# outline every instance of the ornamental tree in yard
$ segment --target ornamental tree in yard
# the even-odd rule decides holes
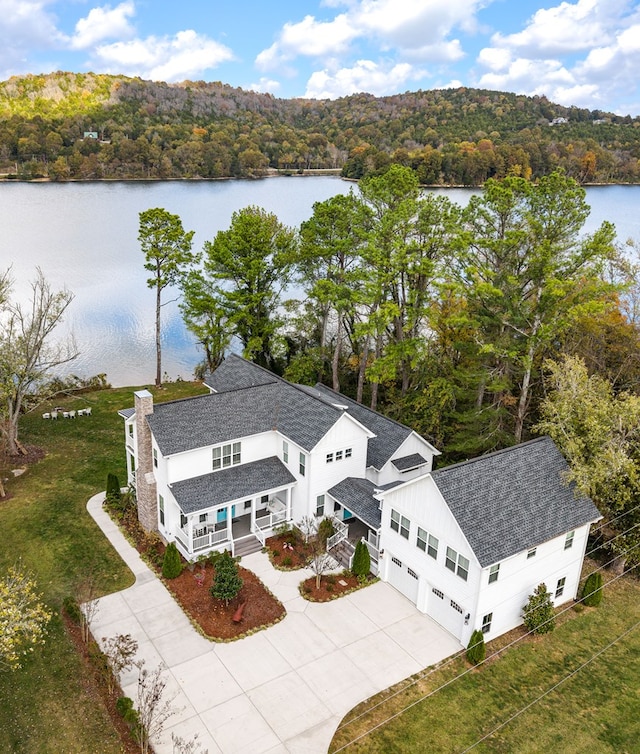
[[[44,606],[35,590],[35,580],[19,566],[12,566],[0,581],[0,667],[13,670],[20,667],[22,658],[33,651],[35,647],[44,643],[46,632],[46,626],[51,617],[50,611]]]
[[[369,573],[371,567],[369,550],[364,542],[361,540],[357,542],[354,553],[352,565],[352,571],[356,577],[365,579]]]
[[[170,542],[166,548],[163,560],[162,569],[162,574],[164,578],[170,579],[177,578],[182,571],[182,565],[180,555],[174,542]]]
[[[216,561],[214,577],[210,592],[213,597],[224,601],[227,607],[229,602],[237,596],[243,585],[243,581],[238,572],[238,565],[227,550]]]
[[[527,630],[535,634],[542,634],[553,631],[555,624],[554,610],[550,595],[545,584],[541,583],[533,592],[523,610],[523,621]]]
[[[602,599],[603,577],[601,571],[596,571],[588,576],[584,585],[582,595],[584,605],[595,607],[601,605]]]
[[[483,634],[481,630],[475,630],[472,634],[467,648],[466,655],[468,661],[476,666],[485,660],[486,654],[486,647]]]
[[[185,232],[179,215],[174,215],[161,208],[154,208],[139,213],[140,222],[138,239],[145,257],[145,267],[152,275],[147,281],[148,288],[156,288],[156,378],[155,383],[158,388],[162,383],[161,360],[161,323],[160,319],[162,291],[169,286],[176,285],[192,266],[198,261],[199,255],[191,252],[194,231]]]

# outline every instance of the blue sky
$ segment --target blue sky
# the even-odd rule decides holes
[[[99,5],[90,0],[0,0],[0,81],[16,74],[62,71],[112,73],[170,82],[189,80],[218,81],[283,97],[335,98],[364,90],[378,96],[419,89],[467,86],[544,95],[559,103],[634,115],[640,115],[640,3],[629,0],[353,0],[239,0],[235,2],[218,0],[127,0]]]

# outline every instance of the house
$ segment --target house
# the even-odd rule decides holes
[[[279,524],[299,522],[304,516],[333,516],[337,533],[327,542],[332,553],[349,558],[358,539],[364,539],[372,558],[372,569],[465,644],[476,627],[493,638],[521,623],[522,607],[535,587],[544,580],[558,604],[576,596],[589,526],[601,516],[590,500],[579,496],[564,481],[567,465],[551,439],[544,437],[473,460],[434,471],[433,462],[439,451],[414,431],[322,385],[311,387],[293,384],[233,354],[205,381],[210,394],[155,405],[148,390],[135,392],[135,407],[119,412],[125,421],[125,442],[129,483],[136,486],[139,519],[144,527],[173,542],[188,561],[214,550],[229,549],[235,556],[258,550]]]

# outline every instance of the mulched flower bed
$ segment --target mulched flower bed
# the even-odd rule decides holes
[[[285,616],[286,610],[280,601],[271,593],[254,573],[239,566],[239,572],[244,584],[239,594],[228,606],[211,596],[209,589],[212,584],[214,569],[210,563],[196,564],[192,570],[185,565],[179,577],[169,580],[163,579],[161,569],[165,546],[157,535],[147,535],[139,526],[135,507],[129,507],[123,514],[117,515],[112,506],[106,505],[110,514],[124,530],[129,539],[172,593],[183,610],[207,637],[214,640],[231,640],[276,623]],[[234,614],[241,602],[245,602],[242,618],[238,623],[233,621]],[[200,575],[204,576],[200,585]]]
[[[319,589],[316,586],[316,577],[312,576],[301,583],[299,588],[302,597],[310,601],[317,602],[326,602],[357,590],[377,581],[374,577],[370,576],[368,580],[362,584],[357,580],[359,579],[347,570],[340,574],[329,574],[322,576]]]
[[[268,538],[265,543],[265,546],[271,562],[274,567],[280,570],[298,570],[306,566],[312,553],[311,545],[305,544],[303,538],[290,531],[283,534],[273,536]]]
[[[237,597],[230,601],[228,607],[223,602],[212,597],[209,590],[213,580],[214,569],[208,562],[203,570],[198,564],[193,571],[186,567],[177,578],[163,581],[185,612],[207,637],[217,640],[231,640],[273,624],[282,619],[286,613],[284,606],[277,600],[254,573],[240,566],[238,572],[244,583]],[[232,620],[239,605],[245,603],[241,620],[237,623]],[[203,574],[202,584],[198,583]]]

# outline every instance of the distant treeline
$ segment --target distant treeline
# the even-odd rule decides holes
[[[488,177],[501,178],[510,173],[537,178],[559,168],[581,183],[639,182],[640,178],[640,119],[554,104],[544,97],[529,97],[508,93],[464,88],[413,92],[381,98],[362,93],[332,101],[284,99],[231,87],[218,82],[155,83],[121,76],[61,73],[14,77],[0,84],[0,173],[16,179],[147,179],[261,177],[271,170],[298,172],[310,169],[341,169],[344,176],[354,178],[383,173],[392,162],[412,168],[423,185],[481,185]]]

